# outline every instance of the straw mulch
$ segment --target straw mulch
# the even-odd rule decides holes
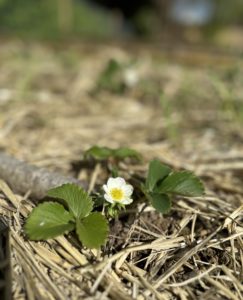
[[[198,198],[173,198],[173,210],[167,215],[161,215],[148,206],[144,209],[139,204],[111,224],[110,236],[106,246],[100,251],[84,249],[71,234],[43,242],[31,242],[24,237],[23,226],[26,217],[35,205],[35,199],[30,199],[28,190],[25,195],[18,195],[4,182],[0,180],[0,214],[9,221],[11,234],[13,291],[13,299],[212,299],[243,299],[242,277],[243,273],[243,191],[242,186],[243,166],[242,125],[232,110],[220,104],[225,98],[219,81],[211,82],[213,77],[206,66],[185,66],[167,60],[166,56],[155,54],[149,49],[129,53],[125,50],[116,46],[75,46],[67,48],[46,47],[32,44],[27,46],[19,42],[8,41],[0,50],[1,63],[0,86],[0,149],[32,164],[85,180],[89,185],[89,192],[105,182],[108,175],[102,164],[90,165],[82,161],[82,154],[89,147],[96,144],[112,147],[129,146],[139,151],[145,159],[141,164],[130,161],[120,162],[120,174],[128,179],[135,175],[145,176],[149,160],[155,157],[174,168],[193,170],[202,180],[206,188],[206,196]],[[97,93],[93,93],[98,75],[111,57],[126,62],[137,59],[134,68],[140,80],[146,79],[150,84],[146,89],[141,91],[145,84],[130,87],[122,94],[102,90]],[[165,111],[158,98],[152,91],[162,89],[164,97],[174,105],[171,112]],[[239,83],[242,74],[238,72],[230,84],[234,85],[237,101],[242,101],[239,95],[242,88]],[[227,64],[214,66],[221,75],[228,71]]]

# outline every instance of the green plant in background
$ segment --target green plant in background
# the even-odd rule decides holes
[[[169,167],[156,160],[152,160],[149,165],[148,175],[138,188],[144,193],[145,197],[140,198],[132,195],[134,191],[134,187],[126,182],[124,178],[120,177],[110,177],[107,182],[102,188],[103,192],[93,195],[93,199],[81,188],[73,184],[65,184],[59,187],[54,188],[48,191],[47,195],[56,201],[51,201],[42,203],[35,208],[33,210],[29,216],[24,227],[27,235],[31,240],[40,240],[54,238],[58,236],[69,232],[75,230],[78,237],[83,246],[90,248],[99,248],[104,245],[108,235],[108,221],[119,216],[120,211],[135,201],[148,201],[157,211],[164,214],[169,212],[171,208],[171,195],[179,195],[191,197],[200,196],[205,192],[202,183],[193,173],[186,171],[174,171]],[[112,149],[106,148],[96,148],[96,158],[98,149],[98,155],[102,154],[102,158],[109,157],[108,153]],[[103,215],[99,210],[102,205]],[[101,201],[100,205],[93,205]]]
[[[135,65],[137,60],[132,60],[128,62],[120,62],[112,58],[107,63],[104,68],[101,72],[97,80],[96,85],[92,92],[96,93],[102,90],[117,94],[123,94],[127,89],[132,88],[136,86],[140,80],[139,75],[137,71]]]
[[[215,17],[213,21],[213,24],[217,25],[218,28],[228,26],[231,24],[242,24],[243,6],[243,4],[241,0],[235,0],[233,6],[229,1],[225,0],[218,0],[216,8]]]
[[[124,67],[121,63],[114,59],[110,59],[103,70],[98,78],[96,86],[96,91],[102,90],[106,90],[115,93],[120,94],[124,92],[125,88],[124,81],[123,83],[122,76],[122,72]]]
[[[118,175],[118,163],[122,160],[126,159],[127,158],[133,159],[139,161],[143,160],[142,159],[141,155],[135,150],[130,148],[125,147],[121,147],[116,149],[114,149],[107,147],[101,147],[96,145],[87,150],[84,154],[84,158],[94,160],[100,162],[105,162],[107,165],[108,170],[110,170],[112,174],[112,176],[117,177]]]
[[[234,88],[231,82],[231,86],[227,85],[222,79],[215,75],[216,76],[211,76],[211,83],[215,90],[221,102],[220,110],[222,113],[228,120],[237,122],[242,123],[243,119],[243,103],[241,99],[237,99]],[[231,68],[231,74],[227,73],[226,74],[233,77],[237,71],[238,70],[232,70]],[[226,78],[228,79],[229,82],[230,78]]]
[[[101,147],[96,145],[87,150],[84,155],[85,159],[90,158],[97,160],[106,160],[110,158],[119,159],[117,160],[122,160],[126,158],[133,158],[137,160],[141,160],[142,158],[140,154],[135,150],[130,148],[125,147],[121,147],[116,149],[114,149],[107,147]]]
[[[32,37],[42,37],[44,36],[48,38],[52,37],[57,36],[58,32],[56,10],[55,1],[50,1],[44,0],[35,2],[31,0],[24,0],[14,1],[10,1],[2,0],[2,4],[0,8],[0,21],[1,29],[8,33],[16,33],[27,36]],[[42,21],[45,20],[45,22]]]
[[[175,123],[173,119],[174,108],[173,105],[173,99],[171,99],[167,98],[164,94],[161,94],[160,98],[160,102],[162,110],[163,117],[166,123],[166,129],[167,135],[170,141],[174,142],[177,140],[178,136],[178,128]]]
[[[69,37],[75,35],[85,37],[105,38],[115,36],[119,30],[116,25],[117,23],[114,16],[101,10],[95,8],[85,1],[56,0],[52,1],[44,0],[39,1],[29,0],[20,0],[16,1],[0,0],[0,27],[2,32],[10,34],[16,34],[25,37],[44,38],[53,39],[63,37]]]

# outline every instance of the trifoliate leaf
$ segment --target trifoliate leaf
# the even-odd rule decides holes
[[[186,196],[200,196],[204,193],[204,189],[203,185],[199,179],[192,173],[188,171],[183,171],[179,172],[174,172],[172,173],[166,178],[162,182],[158,187],[158,191],[162,193],[172,193],[181,195]]]
[[[64,200],[68,207],[70,211],[77,218],[83,218],[87,216],[92,210],[93,206],[93,202],[90,196],[80,187],[74,184],[64,184],[64,185],[52,189],[48,191],[47,195],[51,197],[60,199]]]
[[[89,248],[94,248],[98,249],[101,245],[104,245],[108,234],[108,226],[106,218],[100,213],[96,212],[94,212],[82,220],[78,220],[76,226],[76,231],[79,238],[79,239],[83,245]]]
[[[168,166],[164,165],[159,161],[155,159],[150,162],[149,167],[148,175],[147,176],[145,185],[147,190],[151,192],[153,191],[157,183],[165,178],[172,170]]]
[[[122,159],[127,158],[134,158],[138,160],[141,160],[141,156],[136,150],[129,148],[123,147],[121,148],[120,148],[113,150],[113,156],[116,158]]]
[[[46,202],[39,205],[35,208],[33,210],[29,216],[24,227],[26,233],[28,237],[32,240],[40,240],[44,239],[53,238],[64,233],[74,229],[76,223],[70,223],[73,221],[73,217],[61,204],[52,202]]]
[[[149,196],[151,203],[152,206],[159,212],[164,214],[169,212],[171,208],[171,200],[168,195],[164,194],[151,193]]]
[[[107,159],[112,156],[113,152],[113,150],[107,147],[105,147],[93,146],[85,152],[84,156],[86,157],[90,157],[99,160],[103,160]]]

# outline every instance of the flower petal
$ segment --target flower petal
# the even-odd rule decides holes
[[[126,185],[126,183],[125,179],[121,177],[117,177],[116,179],[115,177],[117,185],[120,186]]]
[[[107,184],[108,189],[110,189],[116,187],[116,182],[115,178],[112,177],[108,179]]]
[[[120,177],[112,178],[113,177],[109,178],[107,183],[108,189],[114,188],[115,187],[117,188],[125,185],[126,183],[124,178]]]
[[[127,185],[123,187],[124,192],[127,197],[130,197],[132,195],[133,191],[133,186],[128,184],[125,184]]]
[[[108,186],[107,185],[103,185],[103,190],[106,191],[104,192],[108,194],[109,192]]]
[[[131,204],[133,201],[133,199],[131,198],[127,198],[121,201],[121,203],[125,205]]]
[[[105,194],[104,196],[105,200],[113,204],[115,202],[113,200],[109,195]]]

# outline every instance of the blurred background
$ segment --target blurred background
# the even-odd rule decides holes
[[[44,38],[48,39],[69,38],[91,38],[96,39],[109,38],[114,39],[128,37],[164,38],[175,41],[182,39],[193,42],[201,40],[222,41],[222,32],[232,30],[233,35],[238,34],[238,40],[241,36],[241,28],[243,21],[243,3],[239,0],[234,0],[233,4],[226,0],[136,0],[132,1],[124,0],[54,0],[50,1],[46,0],[37,1],[31,0],[0,0],[0,32],[2,36],[20,36],[26,38]],[[234,43],[238,43],[235,39]]]
[[[66,172],[70,171],[70,160],[80,156],[84,150],[96,143],[113,147],[128,145],[149,153],[146,147],[150,144],[152,153],[154,145],[166,145],[174,151],[182,151],[184,144],[186,151],[206,152],[221,149],[229,150],[233,143],[241,144],[243,112],[242,70],[243,36],[243,1],[237,0],[233,3],[227,0],[67,0],[0,0],[0,148],[33,162],[44,161],[47,166]],[[56,162],[56,157],[63,157]]]

